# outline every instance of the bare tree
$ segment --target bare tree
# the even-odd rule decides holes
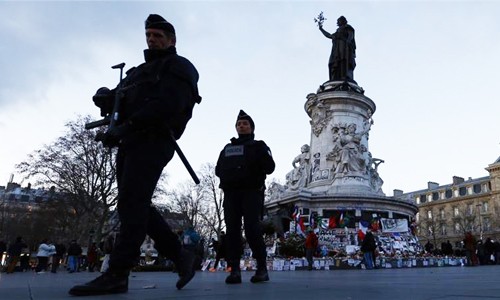
[[[115,151],[105,148],[101,144],[94,141],[97,130],[84,130],[84,124],[91,121],[90,116],[80,117],[75,121],[71,121],[66,124],[67,131],[64,136],[58,138],[54,143],[47,145],[29,155],[27,160],[17,165],[18,170],[29,178],[34,178],[37,185],[55,188],[59,194],[63,194],[64,198],[56,199],[60,208],[60,213],[52,216],[54,218],[65,224],[68,232],[78,239],[86,238],[90,231],[95,231],[97,240],[101,238],[103,228],[108,219],[111,208],[116,205],[117,197],[117,190],[115,182],[116,169],[115,164]],[[68,214],[71,215],[71,220],[67,219]]]
[[[439,222],[434,214],[432,214],[427,216],[418,223],[419,232],[421,236],[425,237],[428,240],[432,240],[436,250],[437,248],[437,236],[439,231],[441,227],[441,222]]]
[[[196,186],[193,182],[189,181],[177,186],[175,190],[169,193],[169,208],[172,212],[184,214],[186,219],[205,240],[209,240],[211,237],[218,236],[225,227],[223,205],[223,193],[219,186],[219,181],[215,174],[215,165],[208,163],[201,168],[200,173],[200,184]]]
[[[206,208],[206,214],[202,215],[203,222],[208,228],[209,233],[207,237],[211,237],[213,233],[218,237],[225,227],[223,200],[223,191],[219,187],[220,182],[218,178],[215,174],[215,165],[207,162],[202,168],[200,172],[201,174],[201,187],[204,196]]]
[[[184,183],[179,185],[177,189],[169,193],[170,205],[172,212],[183,213],[187,219],[190,225],[194,227],[198,231],[200,231],[199,224],[202,216],[205,212],[203,202],[203,195],[200,186],[197,185],[190,181]]]
[[[453,217],[451,220],[452,225],[455,231],[463,236],[468,232],[473,232],[478,226],[476,218],[476,214],[472,211],[467,211],[467,209],[464,205],[463,207],[458,207],[454,208],[454,212]]]

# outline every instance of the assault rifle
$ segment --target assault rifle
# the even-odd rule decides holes
[[[111,114],[107,115],[103,119],[85,124],[85,129],[91,129],[102,126],[107,125],[112,129],[115,125],[118,119],[122,93],[121,88],[122,90],[123,74],[123,69],[126,63],[121,63],[110,67],[113,69],[120,69],[120,80],[118,85],[115,91],[115,98]]]
[[[124,89],[122,86],[123,78],[123,69],[126,63],[121,63],[110,67],[113,69],[120,69],[120,80],[118,85],[115,91],[115,97],[113,107],[111,114],[105,115],[103,119],[92,122],[85,124],[85,128],[87,130],[103,126],[108,125],[108,128],[113,128],[118,120],[119,116],[119,112],[121,101],[123,95]],[[199,184],[200,180],[199,179],[186,158],[176,141],[171,132],[168,135],[172,142],[174,146],[174,148],[182,162],[191,176],[195,184]]]

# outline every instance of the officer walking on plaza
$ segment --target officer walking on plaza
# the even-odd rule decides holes
[[[244,220],[244,228],[246,237],[257,263],[257,271],[251,278],[251,282],[255,283],[269,280],[266,263],[266,248],[260,226],[263,208],[266,175],[271,174],[275,168],[275,164],[268,146],[262,141],[254,140],[254,132],[255,126],[252,118],[240,109],[236,124],[236,130],[239,138],[232,138],[230,143],[224,147],[219,156],[215,171],[216,175],[220,178],[220,186],[224,192],[224,215],[227,229],[226,240],[227,259],[232,271],[225,281],[228,284],[241,283],[240,261],[241,253],[241,234],[242,216]]]
[[[194,257],[192,253],[183,249],[176,235],[151,203],[151,199],[163,169],[174,155],[174,139],[180,138],[191,116],[194,104],[201,101],[197,90],[198,72],[187,59],[177,55],[175,46],[176,40],[174,27],[161,16],[152,14],[145,21],[145,32],[148,49],[144,50],[145,62],[127,72],[127,76],[119,86],[119,91],[102,89],[94,98],[95,104],[109,113],[110,102],[115,100],[115,93],[122,93],[121,101],[120,118],[115,127],[110,128],[100,139],[105,146],[118,147],[117,159],[118,213],[120,220],[120,236],[110,256],[109,269],[99,277],[85,284],[75,286],[68,292],[75,296],[94,295],[127,292],[129,271],[135,265],[140,253],[140,247],[147,234],[155,241],[155,248],[164,256],[172,260],[176,265],[180,277],[176,285],[177,289],[183,288],[194,276],[193,265]]]

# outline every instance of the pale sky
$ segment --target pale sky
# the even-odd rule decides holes
[[[484,168],[500,157],[500,105],[497,88],[500,84],[500,1],[328,1],[116,1],[48,2],[0,1],[0,66],[2,73],[0,84],[0,184],[5,186],[12,172],[17,183],[23,179],[15,173],[15,165],[25,160],[28,154],[54,141],[64,133],[65,123],[87,113],[99,119],[99,110],[90,99],[100,86],[116,87],[120,73],[110,67],[124,61],[128,68],[142,63],[145,48],[144,21],[150,13],[160,14],[176,27],[178,53],[192,61],[200,73],[199,89],[204,101],[195,108],[193,117],[179,143],[196,172],[205,163],[215,163],[222,147],[236,134],[234,126],[239,109],[243,109],[255,120],[256,138],[264,140],[271,148],[278,168],[268,179],[275,178],[283,183],[301,146],[310,142],[310,123],[304,108],[307,94],[317,92],[318,86],[328,80],[328,60],[332,43],[322,35],[313,20],[322,10],[327,19],[323,27],[330,32],[336,31],[336,19],[343,14],[356,31],[357,57],[354,78],[377,105],[368,147],[373,156],[385,160],[378,170],[384,183],[382,190],[391,197],[395,188],[408,192],[426,188],[428,181],[449,185],[453,176],[478,178],[489,175]],[[191,179],[176,156],[166,169],[172,187]]]

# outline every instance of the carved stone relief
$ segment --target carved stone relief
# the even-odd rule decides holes
[[[325,106],[321,101],[317,105],[317,109],[312,113],[310,124],[311,124],[312,132],[318,137],[323,130],[327,125],[332,118],[333,112],[326,107]]]
[[[357,132],[357,125],[354,123],[337,123],[332,126],[332,130],[333,146],[331,151],[327,155],[327,160],[333,161],[332,171],[336,177],[345,176],[363,176],[367,175],[366,162],[365,154],[367,150],[365,146],[360,142],[363,136],[368,133],[369,129]]]
[[[302,187],[304,187],[308,185],[311,172],[311,162],[310,149],[309,145],[306,144],[301,147],[301,154],[299,155],[293,160],[292,165],[294,169],[287,174],[286,177],[287,182],[286,184],[288,189],[295,190]]]
[[[368,152],[367,172],[368,172],[370,180],[370,185],[373,191],[379,194],[383,194],[383,192],[381,188],[384,182],[380,177],[378,173],[378,166],[382,163],[384,163],[384,160],[376,158],[372,158],[372,156],[370,152]]]

